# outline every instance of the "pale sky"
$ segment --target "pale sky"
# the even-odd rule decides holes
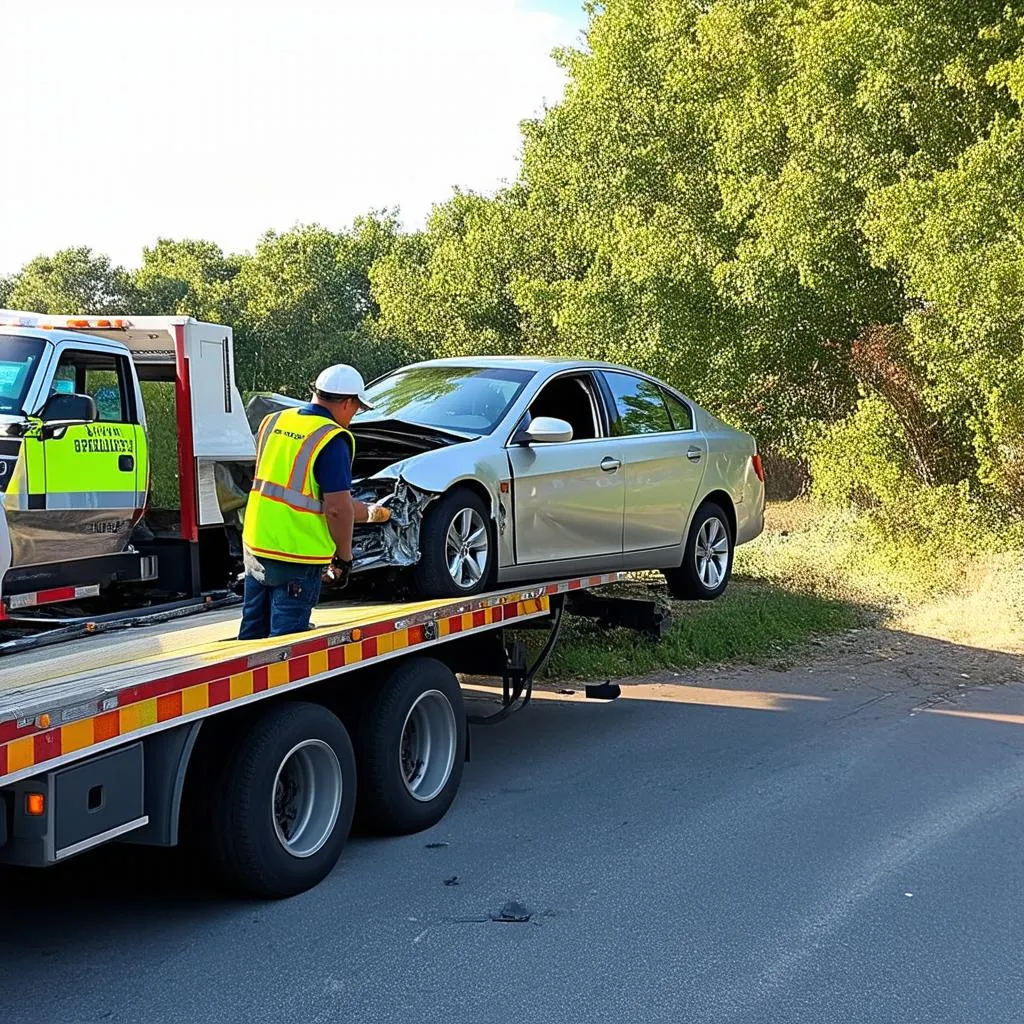
[[[520,146],[519,122],[559,99],[565,79],[549,55],[553,47],[578,42],[585,17],[574,0],[0,0],[3,47],[0,125],[7,143],[0,168],[0,274],[10,273],[37,254],[85,244],[127,266],[138,265],[143,247],[162,237],[210,239],[229,252],[250,250],[264,230],[315,222],[339,229],[370,208],[399,207],[406,227],[420,226],[433,203],[446,201],[455,186],[489,193],[516,176]]]

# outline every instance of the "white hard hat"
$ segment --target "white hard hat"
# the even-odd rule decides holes
[[[374,407],[365,394],[365,385],[362,375],[352,366],[345,364],[336,364],[323,370],[316,379],[314,386],[316,391],[325,395],[343,397],[356,397],[365,409],[373,409]]]

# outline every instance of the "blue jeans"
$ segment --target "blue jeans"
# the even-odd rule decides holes
[[[244,580],[244,600],[239,640],[257,639],[305,631],[310,628],[310,616],[319,599],[323,566],[271,561],[263,562],[264,576],[263,582],[246,572]]]

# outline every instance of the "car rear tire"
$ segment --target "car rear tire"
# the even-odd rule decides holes
[[[332,712],[317,704],[288,701],[261,712],[227,755],[211,783],[203,830],[206,849],[226,883],[247,894],[264,898],[284,898],[314,887],[333,869],[349,836],[356,803],[357,788],[354,750],[344,725]]]
[[[366,702],[361,713],[356,745],[359,770],[359,824],[378,834],[395,835],[419,832],[437,823],[447,812],[460,785],[466,754],[466,718],[462,693],[456,678],[449,668],[432,658],[415,657],[398,665]]]
[[[413,569],[413,580],[417,593],[425,599],[478,594],[492,584],[495,574],[496,548],[489,510],[483,498],[467,486],[455,488],[428,507],[420,532],[420,559]]]
[[[710,501],[702,504],[693,518],[681,566],[663,572],[672,597],[685,600],[714,600],[725,591],[731,574],[734,551],[734,540],[729,518],[719,504]]]

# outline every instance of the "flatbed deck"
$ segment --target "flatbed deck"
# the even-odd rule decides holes
[[[8,784],[153,733],[448,640],[549,615],[552,597],[617,581],[621,575],[614,573],[500,590],[471,598],[399,603],[325,604],[316,608],[311,632],[255,641],[236,641],[240,611],[236,608],[209,611],[195,618],[69,640],[53,648],[11,654],[0,660],[0,786]]]

